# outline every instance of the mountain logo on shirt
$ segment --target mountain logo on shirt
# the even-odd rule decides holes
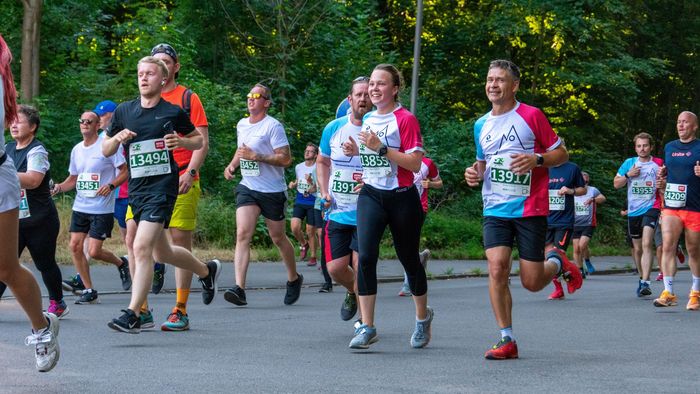
[[[513,143],[517,142],[524,151],[526,149],[525,148],[514,126],[511,126],[511,128],[507,134],[503,136],[502,136],[499,147],[499,151],[503,146],[504,144]]]
[[[388,125],[383,128],[383,129],[376,132],[376,135],[380,138],[384,138],[388,133]]]

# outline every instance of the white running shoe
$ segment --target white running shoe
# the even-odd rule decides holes
[[[38,332],[34,332],[25,339],[25,345],[35,345],[36,369],[41,372],[47,372],[54,368],[60,357],[60,348],[58,340],[59,328],[59,320],[54,314],[48,313],[43,313],[50,325]]]

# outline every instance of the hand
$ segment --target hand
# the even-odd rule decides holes
[[[96,195],[98,196],[105,197],[110,195],[112,191],[112,189],[108,186],[110,185],[103,185],[97,190]]]
[[[656,182],[656,188],[663,191],[666,187],[667,179],[664,175],[664,177],[657,177]]]
[[[588,206],[592,204],[595,200],[594,198],[591,198],[589,199],[584,202],[584,206]]]
[[[628,212],[628,210],[621,210],[620,213],[621,216],[627,216]]]
[[[382,144],[381,141],[374,132],[370,130],[370,132],[361,131],[359,134],[359,138],[360,142],[373,151],[377,152],[380,148]]]
[[[523,175],[527,173],[532,169],[536,167],[537,163],[537,157],[533,154],[520,153],[522,154],[511,154],[512,159],[510,166],[510,170],[517,175]]]
[[[478,172],[478,164],[476,161],[472,166],[465,169],[465,171],[464,176],[467,183],[470,187],[474,187],[478,186],[481,179]]]
[[[328,194],[323,194],[322,197],[321,202],[323,206],[323,207],[327,209],[331,207],[332,201],[332,197]]]
[[[352,136],[349,136],[349,137],[348,141],[344,142],[342,145],[343,152],[345,155],[350,157],[359,155],[359,147],[356,141],[354,140]]]
[[[178,194],[186,194],[191,188],[193,184],[194,179],[186,170],[186,172],[179,176],[179,185]]]
[[[290,181],[288,185],[288,188],[291,189],[295,189],[297,184],[297,182],[295,181]]]
[[[694,167],[694,173],[696,176],[700,176],[700,161],[696,161],[696,165]]]
[[[183,147],[182,142],[183,139],[176,133],[169,133],[164,136],[165,143],[168,150],[172,150],[179,147]]]
[[[631,178],[639,176],[641,171],[641,168],[635,165],[627,172],[627,176]]]
[[[667,175],[667,168],[664,164],[659,170],[657,173],[657,178],[666,177]],[[697,165],[697,162],[696,163]]]
[[[423,179],[421,182],[423,189],[429,189],[430,182],[431,181],[427,179]]]
[[[313,181],[311,173],[307,173],[305,176],[305,178],[306,182],[310,185],[313,185],[314,182]]]
[[[355,185],[353,189],[353,193],[359,193],[363,187],[364,186],[364,182],[361,180],[363,179],[359,179],[357,185]]]
[[[52,197],[56,195],[57,194],[62,192],[62,188],[61,188],[60,184],[55,184],[53,188],[53,189],[50,190],[50,193]]]
[[[128,129],[124,129],[118,133],[114,136],[120,144],[123,143],[127,142],[132,139],[137,135],[135,132],[131,131]]]
[[[257,153],[244,144],[242,144],[242,146],[238,148],[238,153],[240,158],[242,158],[246,160],[257,161]]]
[[[232,180],[234,176],[235,168],[233,165],[234,164],[230,164],[224,169],[224,173],[223,174],[225,179],[228,180]]]
[[[574,194],[574,190],[572,189],[570,189],[565,186],[564,186],[558,191],[558,195],[560,196],[572,194],[572,195]]]

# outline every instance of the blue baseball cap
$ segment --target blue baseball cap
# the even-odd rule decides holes
[[[101,116],[107,113],[114,112],[117,107],[117,104],[112,101],[108,100],[100,102],[93,111],[94,112],[99,116]]]

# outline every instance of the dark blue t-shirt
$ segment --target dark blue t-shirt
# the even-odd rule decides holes
[[[548,228],[573,228],[575,220],[574,195],[569,194],[562,196],[557,196],[555,192],[565,186],[570,189],[573,189],[586,186],[580,169],[577,165],[571,162],[567,162],[557,167],[549,168],[549,188],[550,192],[549,203]]]
[[[694,167],[700,160],[700,142],[696,139],[687,143],[683,143],[679,140],[675,140],[668,143],[665,147],[665,164],[667,168],[667,185],[664,194],[664,207],[670,209],[679,209],[700,212],[700,178],[694,174]]]

